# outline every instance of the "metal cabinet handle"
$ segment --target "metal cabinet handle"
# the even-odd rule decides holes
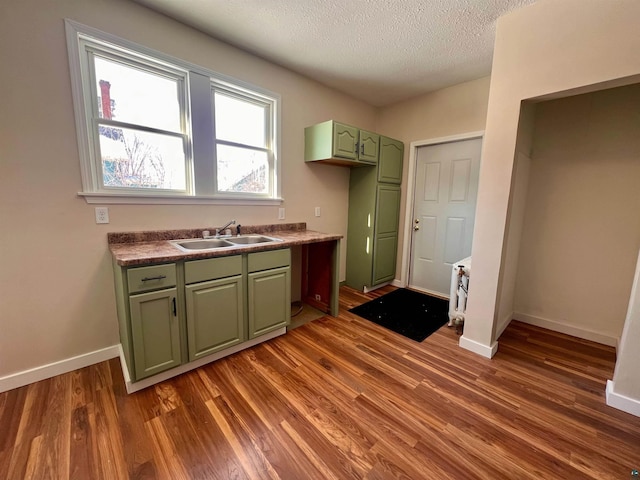
[[[143,282],[157,280],[161,280],[166,278],[166,275],[158,275],[160,276],[150,277],[145,277],[140,280]]]
[[[420,230],[420,226],[419,225],[415,225],[413,228],[414,231],[416,231]]]
[[[173,313],[174,317],[178,316],[177,315],[177,310],[176,299],[174,296],[172,299]]]
[[[364,144],[361,144],[360,150],[361,148],[361,155],[364,155],[365,151],[364,153]]]

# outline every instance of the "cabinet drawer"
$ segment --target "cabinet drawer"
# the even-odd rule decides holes
[[[281,249],[277,250],[253,253],[248,255],[248,272],[250,273],[279,267],[290,266],[291,260],[290,249]]]
[[[154,290],[163,288],[176,286],[176,269],[175,264],[164,264],[145,267],[140,267],[132,268],[127,271],[128,287],[128,292],[133,293]]]
[[[222,257],[191,261],[185,262],[185,283],[188,284],[233,276],[242,274],[242,255],[235,255],[233,256]]]

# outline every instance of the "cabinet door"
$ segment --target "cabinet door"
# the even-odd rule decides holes
[[[373,261],[372,284],[374,285],[391,280],[395,277],[400,198],[400,187],[396,185],[378,184],[376,191],[376,210],[374,240],[373,251]]]
[[[400,184],[402,180],[402,167],[403,163],[404,143],[387,137],[380,136],[380,152],[378,170],[378,181],[386,183]]]
[[[359,131],[357,128],[338,123],[334,123],[333,134],[333,156],[355,160],[357,157],[357,148]]]
[[[359,147],[358,160],[361,162],[374,165],[378,163],[380,139],[380,135],[363,130],[360,130],[359,135]]]
[[[186,297],[188,344],[189,362],[240,343],[246,339],[243,302],[242,274],[232,277],[189,285],[185,287]]]
[[[397,235],[390,235],[376,238],[374,249],[373,270],[373,274],[372,285],[375,285],[395,279],[396,266],[397,244]]]
[[[173,288],[153,292],[129,296],[132,336],[135,370],[135,381],[180,365],[181,361],[179,322],[176,303],[177,299],[177,288]]]
[[[376,190],[375,230],[374,235],[376,236],[392,234],[397,234],[399,221],[400,193],[400,187],[395,185],[378,184]]]
[[[249,338],[251,339],[285,326],[290,323],[290,290],[291,286],[290,277],[290,266],[278,268],[248,274],[248,305],[249,327]]]

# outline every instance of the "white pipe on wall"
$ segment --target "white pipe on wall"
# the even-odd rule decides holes
[[[448,314],[449,318],[448,326],[452,326],[463,322],[465,316],[469,282],[471,270],[471,256],[453,264],[452,270],[450,291],[449,310]]]

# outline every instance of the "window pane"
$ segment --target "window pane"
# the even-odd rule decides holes
[[[217,169],[218,191],[227,192],[269,193],[269,166],[267,152],[261,151],[257,151],[223,145],[217,145]]]
[[[103,183],[105,187],[118,187],[181,190],[186,190],[186,182],[185,157],[182,138],[122,128],[116,128],[108,126],[99,126],[100,147],[102,158]]]
[[[266,147],[265,130],[265,105],[259,105],[217,92],[214,93],[215,111],[215,118],[216,138],[223,140],[258,147]]]
[[[97,96],[99,112],[99,118],[110,119],[176,132],[181,132],[181,124],[179,95],[179,82],[144,70],[95,56],[95,65]]]

